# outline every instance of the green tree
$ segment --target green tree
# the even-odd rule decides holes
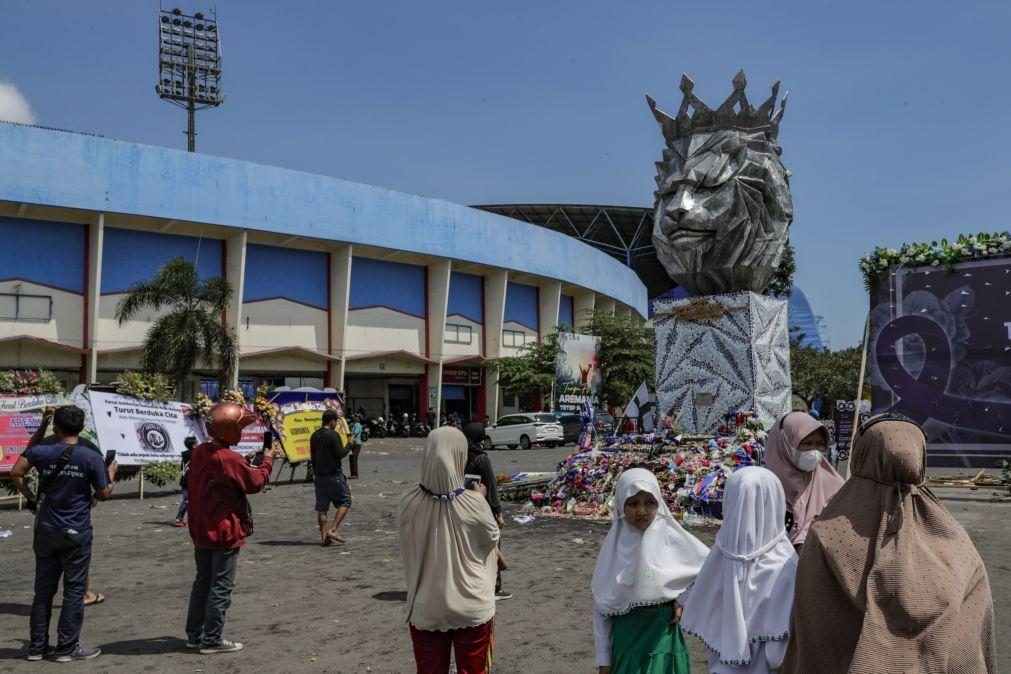
[[[583,310],[586,318],[580,330],[583,334],[594,335],[599,338],[598,355],[598,365],[603,375],[603,398],[612,406],[624,406],[645,380],[650,390],[654,390],[655,368],[655,348],[652,328],[642,325],[636,316],[618,316],[603,310]]]
[[[556,369],[556,360],[559,353],[558,333],[557,328],[542,341],[528,343],[521,347],[519,354],[491,360],[488,364],[498,375],[498,381],[509,394],[541,394],[545,402],[551,401]]]
[[[770,282],[766,290],[766,294],[781,298],[786,298],[792,296],[793,278],[796,269],[795,248],[788,242],[787,242],[780,262],[773,277]]]
[[[166,312],[155,320],[145,337],[141,366],[145,371],[166,373],[175,380],[177,396],[186,397],[186,381],[199,365],[216,371],[223,382],[227,381],[237,365],[237,343],[234,333],[222,321],[223,312],[227,309],[233,294],[231,284],[223,278],[215,277],[201,281],[195,265],[183,258],[174,258],[165,263],[150,281],[135,283],[117,305],[115,316],[121,326],[144,309],[160,310],[167,308]]]
[[[820,395],[824,396],[831,405],[837,400],[851,400],[856,397],[862,353],[862,347],[856,347],[834,351],[824,348],[820,349],[812,346],[801,346],[804,335],[793,328],[791,338],[791,359],[790,363],[793,393],[802,399],[809,408],[815,399]]]

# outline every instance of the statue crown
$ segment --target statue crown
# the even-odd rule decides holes
[[[747,81],[742,69],[732,80],[734,89],[728,98],[715,110],[711,109],[693,93],[695,83],[687,74],[683,74],[679,87],[684,95],[677,115],[673,117],[657,108],[655,100],[647,94],[647,102],[661,128],[668,146],[677,139],[687,137],[696,133],[730,129],[744,131],[764,131],[770,141],[775,141],[778,135],[779,124],[784,114],[788,93],[783,96],[779,109],[775,108],[780,82],[773,83],[771,96],[757,108],[748,101],[745,92]]]

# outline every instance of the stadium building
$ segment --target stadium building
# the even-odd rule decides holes
[[[67,385],[112,381],[122,370],[138,368],[144,337],[156,314],[118,325],[115,306],[133,284],[148,280],[169,258],[182,257],[195,262],[201,277],[223,276],[233,284],[235,298],[222,319],[236,330],[241,355],[237,381],[249,395],[258,383],[343,388],[354,408],[363,407],[371,414],[447,410],[481,418],[540,404],[503,396],[486,366],[487,359],[511,354],[563,323],[579,325],[582,309],[593,308],[646,318],[648,290],[627,261],[545,227],[469,207],[332,178],[246,162],[25,125],[0,123],[0,228],[5,244],[0,251],[0,368],[45,368],[55,371]]]

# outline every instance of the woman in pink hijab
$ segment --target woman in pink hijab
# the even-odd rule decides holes
[[[818,421],[805,412],[791,412],[780,418],[769,432],[766,450],[766,467],[778,477],[783,486],[787,503],[789,527],[788,534],[790,540],[798,551],[804,542],[811,524],[834,495],[844,485],[844,479],[833,469],[826,456],[829,443],[828,430]]]

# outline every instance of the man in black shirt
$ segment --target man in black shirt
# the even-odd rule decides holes
[[[310,439],[310,458],[313,470],[316,502],[315,508],[321,535],[321,545],[325,547],[333,541],[345,542],[338,532],[339,526],[345,517],[352,503],[350,490],[341,467],[341,460],[350,453],[336,430],[339,419],[337,412],[333,410],[325,410],[322,417],[322,427],[313,433]],[[335,506],[336,512],[332,526],[328,527],[328,511],[331,503]]]
[[[48,428],[54,417],[55,407],[44,407],[42,414],[42,418],[39,426],[30,438],[26,446],[26,451],[38,445],[52,446],[60,442],[58,434],[47,435]],[[86,589],[84,600],[84,607],[103,603],[107,597],[103,594],[90,591],[90,577],[86,577],[85,582]],[[77,445],[93,450],[101,456],[103,455],[100,449],[95,443],[80,435],[77,439]],[[92,508],[98,500],[92,500]]]
[[[85,413],[75,406],[65,406],[56,411],[54,421],[58,443],[37,445],[25,450],[13,467],[11,476],[17,489],[31,502],[37,502],[33,547],[36,559],[35,593],[30,620],[30,639],[28,660],[36,661],[53,656],[58,663],[90,659],[100,655],[100,649],[82,647],[79,642],[82,627],[86,580],[91,559],[92,538],[91,509],[93,499],[106,500],[112,493],[117,467],[115,461],[106,466],[101,454],[78,444],[78,436],[84,425]],[[58,641],[55,648],[50,647],[49,630],[53,600],[62,578],[63,600],[58,627]],[[25,477],[31,467],[39,472],[38,494],[32,494]]]

